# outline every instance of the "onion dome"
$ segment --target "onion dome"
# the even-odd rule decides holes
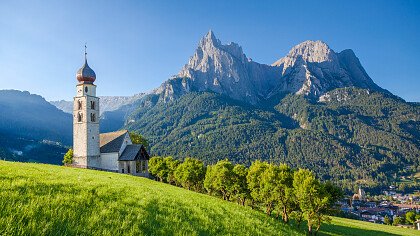
[[[96,79],[96,75],[94,71],[90,68],[87,62],[87,54],[86,50],[87,48],[85,43],[85,62],[83,66],[77,71],[76,76],[76,77],[80,84],[81,83],[86,83],[93,84],[93,83]]]

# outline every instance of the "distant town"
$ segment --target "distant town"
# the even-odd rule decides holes
[[[381,195],[371,196],[367,196],[362,187],[359,187],[358,192],[351,197],[345,198],[338,202],[341,211],[343,212],[345,217],[366,221],[374,223],[393,225],[403,227],[411,228],[415,224],[416,229],[420,230],[420,193],[417,189],[413,194],[408,194],[398,193],[396,186],[392,185],[383,190]]]

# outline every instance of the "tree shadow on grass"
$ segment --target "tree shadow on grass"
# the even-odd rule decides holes
[[[216,209],[212,209],[211,206],[201,206],[192,204],[190,205],[176,201],[169,203],[160,201],[157,199],[151,199],[144,207],[143,223],[138,226],[140,231],[146,235],[236,235],[240,234],[245,235],[269,235],[276,231],[280,235],[300,234],[299,231],[288,226],[280,223],[276,226],[272,220],[264,215],[257,212],[250,211],[249,217],[262,220],[259,223],[254,221],[255,225],[247,224],[246,222],[236,221],[231,217],[238,217],[231,214],[233,210],[225,208],[227,206],[219,205]],[[129,207],[136,207],[135,203]],[[168,214],[174,214],[170,217],[167,217]]]
[[[324,224],[326,225],[322,225],[320,231],[319,235],[333,235],[364,236],[396,236],[399,234],[395,234],[377,230],[363,229],[351,227],[346,226],[329,224]]]

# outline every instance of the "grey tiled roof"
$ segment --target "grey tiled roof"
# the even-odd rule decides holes
[[[121,156],[120,156],[118,160],[121,161],[125,161],[144,160],[148,160],[149,158],[149,156],[143,145],[139,145],[133,144],[131,145],[127,145]]]
[[[102,153],[106,153],[119,152],[123,143],[125,135],[129,131],[125,130],[121,130],[116,132],[104,133],[100,134],[100,152]]]

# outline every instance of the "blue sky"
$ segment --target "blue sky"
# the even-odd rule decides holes
[[[223,43],[236,42],[242,46],[247,56],[258,62],[269,64],[284,56],[295,45],[308,39],[325,41],[335,52],[349,48],[353,49],[368,73],[376,83],[408,101],[420,101],[420,1],[217,1],[105,1],[24,1],[2,0],[0,4],[0,89],[14,89],[25,90],[44,96],[47,100],[72,99],[75,93],[75,73],[83,63],[84,42],[88,43],[88,61],[97,74],[98,95],[130,95],[151,90],[179,71],[193,54],[201,37],[211,28]]]

